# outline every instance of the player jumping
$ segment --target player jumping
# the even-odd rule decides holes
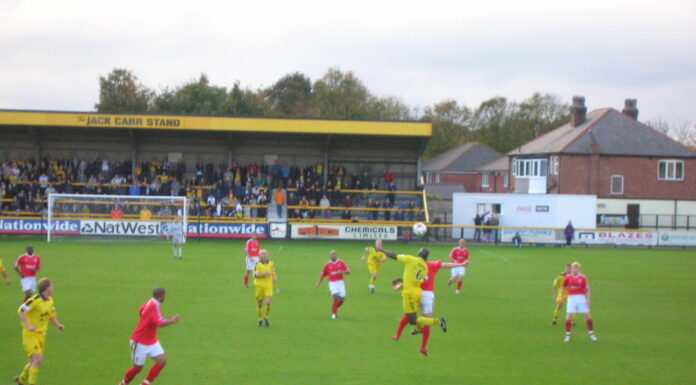
[[[258,318],[258,326],[261,327],[264,323],[267,328],[269,325],[269,317],[273,292],[273,287],[277,279],[274,262],[268,259],[268,253],[265,249],[261,249],[258,254],[259,256],[259,261],[254,267],[254,285],[256,289],[257,310]],[[263,308],[264,301],[266,304],[265,314]]]
[[[333,249],[330,253],[330,261],[326,263],[321,273],[319,280],[313,288],[317,289],[325,277],[328,277],[328,284],[330,292],[333,298],[331,319],[337,319],[337,309],[344,303],[346,294],[343,276],[350,274],[350,270],[347,266],[344,261],[338,259],[337,252]]]
[[[26,248],[26,254],[19,256],[14,265],[14,268],[20,276],[21,280],[22,291],[25,293],[25,300],[32,296],[32,295],[36,290],[36,274],[41,267],[41,261],[39,256],[35,255],[33,246],[29,245]]]
[[[154,289],[151,298],[139,308],[139,315],[140,319],[130,339],[132,367],[126,371],[123,379],[118,385],[128,385],[142,369],[146,358],[150,357],[156,362],[151,368],[146,378],[140,385],[148,385],[154,381],[166,364],[166,357],[163,349],[157,338],[157,328],[167,326],[176,323],[181,319],[178,313],[167,320],[161,313],[161,304],[165,299],[165,289],[159,287]]]
[[[450,253],[449,258],[452,262],[460,264],[466,262],[469,257],[469,250],[465,248],[466,242],[463,238],[458,241],[458,246],[452,249]],[[455,294],[459,295],[461,290],[462,285],[462,281],[464,277],[465,273],[465,266],[460,266],[462,267],[452,268],[451,273],[451,277],[447,284],[450,285],[455,282],[457,283]]]
[[[382,248],[382,240],[377,240],[375,247],[371,246],[366,248],[364,252],[362,258],[362,262],[367,261],[367,266],[369,270],[371,278],[368,287],[369,293],[374,293],[376,280],[378,276],[381,266],[386,260],[386,256],[382,253],[377,251],[376,248]]]
[[[572,319],[575,313],[580,313],[584,315],[586,322],[590,340],[594,341],[598,340],[593,331],[593,323],[590,312],[590,289],[586,277],[580,273],[581,265],[578,261],[571,264],[571,274],[564,277],[563,288],[568,290],[568,295],[567,312],[565,324],[566,334],[563,342],[569,342],[571,337]]]
[[[248,288],[248,282],[250,273],[253,271],[256,264],[259,260],[259,255],[260,245],[255,232],[251,232],[251,237],[246,243],[244,250],[246,256],[245,267],[244,283],[244,287]]]
[[[399,323],[399,328],[402,330],[406,323],[420,327],[435,325],[439,324],[445,333],[447,330],[445,317],[435,318],[421,316],[419,317],[417,313],[422,293],[421,285],[427,278],[428,269],[426,263],[429,253],[428,248],[421,248],[418,252],[418,257],[407,255],[398,255],[390,251],[385,250],[380,247],[376,247],[377,251],[382,252],[389,258],[397,260],[404,264],[404,270],[402,282],[402,302],[404,314]],[[399,337],[395,335],[393,339],[398,341]],[[427,351],[421,353],[427,355]]]
[[[30,297],[26,302],[22,304],[18,310],[19,317],[22,325],[22,336],[23,346],[29,357],[29,361],[25,366],[20,375],[14,378],[15,383],[19,385],[34,385],[36,381],[43,359],[46,334],[49,321],[62,331],[66,328],[56,319],[57,315],[52,297],[53,289],[52,283],[49,279],[43,278],[38,282],[38,293]]]

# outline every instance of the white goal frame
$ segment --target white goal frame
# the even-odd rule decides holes
[[[183,228],[184,243],[186,239],[188,226],[188,199],[184,196],[147,196],[115,195],[103,194],[99,195],[95,194],[62,194],[54,193],[48,195],[47,208],[47,223],[46,232],[47,236],[46,241],[50,242],[55,239],[54,228],[57,220],[54,214],[54,208],[57,200],[71,199],[80,200],[88,200],[93,199],[96,205],[99,201],[110,200],[124,202],[130,201],[142,205],[154,204],[160,202],[164,202],[173,203],[177,201],[181,203],[182,213],[181,217]],[[93,218],[86,218],[78,216],[68,219],[77,221],[88,220],[93,220]],[[151,219],[155,222],[168,223],[172,222],[171,220],[155,219]],[[132,222],[136,222],[140,219],[131,219]],[[177,217],[177,213],[173,213],[173,217]],[[143,239],[152,239],[145,236]]]

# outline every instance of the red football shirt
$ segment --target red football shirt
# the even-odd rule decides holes
[[[568,295],[582,295],[586,294],[589,287],[586,277],[581,274],[576,276],[572,275],[566,275],[564,279],[563,286],[564,288],[568,287]]]
[[[451,260],[456,263],[462,263],[468,260],[469,254],[469,253],[468,249],[464,248],[462,249],[458,247],[456,247],[451,250],[449,257],[450,259]]]
[[[20,274],[24,277],[35,277],[37,272],[41,267],[40,258],[36,255],[29,255],[25,254],[18,257],[17,261],[15,262],[14,267],[19,269]]]
[[[165,318],[161,315],[160,304],[156,299],[152,298],[140,307],[139,312],[140,320],[131,336],[131,340],[137,343],[145,345],[151,345],[157,342],[157,328],[161,326],[165,322]]]
[[[328,281],[332,282],[337,281],[343,280],[343,273],[346,272],[350,272],[350,271],[346,264],[342,260],[338,260],[335,262],[331,261],[325,264],[321,274],[322,277],[328,277]]]
[[[427,262],[428,272],[426,279],[421,285],[421,289],[428,291],[433,291],[435,282],[435,276],[442,266],[442,261],[438,260],[433,262]]]
[[[259,254],[260,247],[258,239],[256,242],[250,239],[246,242],[245,250],[249,257],[257,257]]]

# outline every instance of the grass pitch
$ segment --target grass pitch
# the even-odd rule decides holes
[[[410,336],[407,330],[398,343],[391,340],[401,313],[400,294],[392,290],[388,281],[402,274],[401,264],[389,259],[383,267],[374,295],[367,292],[368,272],[360,257],[366,243],[261,241],[277,264],[280,292],[274,295],[270,328],[257,328],[253,289],[243,289],[243,241],[193,241],[185,246],[184,260],[173,260],[169,243],[62,242],[47,244],[39,239],[0,238],[0,253],[14,284],[0,289],[0,384],[9,384],[25,362],[16,310],[22,297],[18,278],[10,266],[28,242],[33,243],[44,264],[40,275],[55,279],[54,297],[65,333],[50,326],[45,357],[38,384],[117,384],[130,364],[128,339],[137,320],[137,308],[148,299],[153,286],[166,286],[165,316],[181,313],[181,323],[160,330],[159,336],[170,362],[155,384],[300,384],[584,384],[680,384],[695,383],[696,305],[696,254],[693,250],[512,248],[473,246],[462,295],[456,297],[446,284],[450,271],[442,270],[437,277],[435,314],[448,316],[448,333],[433,329],[427,358],[419,354],[420,336]],[[589,342],[583,322],[578,322],[571,343],[563,343],[563,325],[549,326],[552,314],[551,282],[565,263],[580,260],[592,288],[592,311],[599,342]],[[326,286],[311,290],[331,249],[336,249],[354,272],[346,278],[347,299],[336,320],[329,319],[331,300]],[[415,254],[420,244],[391,243],[385,246],[397,252]],[[431,245],[431,260],[445,259],[452,245]],[[133,383],[141,382],[150,362]]]

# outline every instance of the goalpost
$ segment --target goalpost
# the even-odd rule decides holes
[[[147,240],[168,239],[174,229],[180,225],[185,239],[188,227],[188,203],[186,197],[170,196],[89,195],[84,194],[50,194],[48,198],[47,231],[47,242],[64,239],[109,240]]]

